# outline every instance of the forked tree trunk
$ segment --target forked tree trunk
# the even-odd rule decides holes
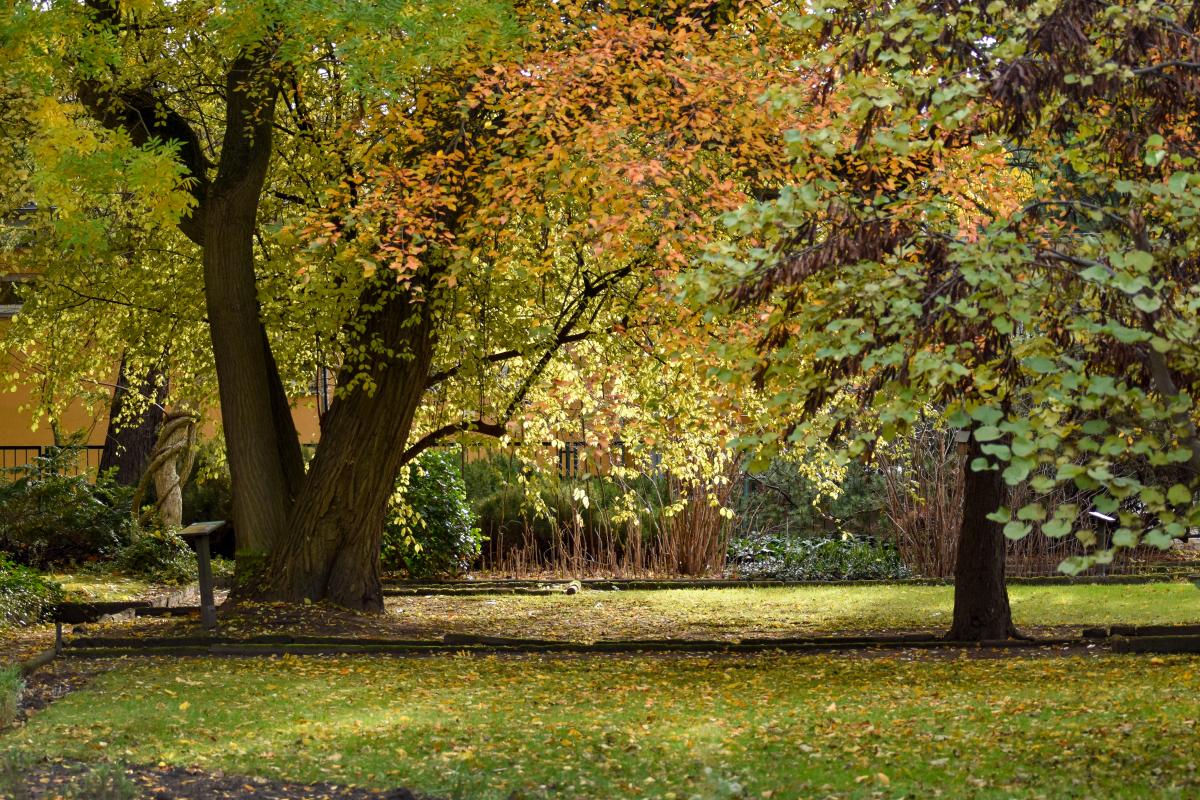
[[[123,355],[110,408],[104,446],[99,468],[102,473],[113,469],[116,482],[125,486],[136,486],[149,462],[164,415],[163,405],[166,394],[166,385],[157,371],[153,371],[136,387],[130,387],[125,357]],[[132,392],[150,400],[150,405],[134,419],[128,419],[126,410]]]
[[[973,471],[970,463],[982,454],[978,443],[972,438],[964,471],[964,502],[954,577],[954,606],[952,627],[946,638],[955,641],[976,641],[1006,639],[1017,634],[1012,622],[1005,577],[1005,539],[1001,524],[986,518],[1006,503],[1007,488],[999,470]]]
[[[246,44],[229,63],[225,78],[225,121],[216,173],[212,178],[203,143],[193,124],[150,86],[111,83],[82,73],[76,87],[80,100],[95,120],[109,129],[125,131],[137,147],[154,140],[175,143],[195,204],[179,223],[180,231],[202,250],[207,311],[217,373],[233,491],[233,513],[239,553],[238,568],[240,578],[282,538],[293,501],[303,479],[303,462],[286,395],[260,315],[253,252],[256,217],[272,155],[272,135],[280,78],[287,70],[275,61],[282,28],[268,23],[260,40]],[[110,0],[87,0],[83,36],[114,38],[126,27],[119,4]]]
[[[368,373],[375,385],[372,392],[359,385],[336,396],[322,426],[322,440],[292,514],[285,543],[272,557],[267,597],[291,601],[328,599],[347,608],[381,611],[383,604],[380,570],[380,548],[386,512],[404,456],[405,445],[425,386],[432,358],[433,340],[430,322],[423,306],[410,304],[402,292],[397,294],[369,319],[363,339],[395,355],[370,357],[369,366],[347,364],[338,385],[346,386],[355,374]]]

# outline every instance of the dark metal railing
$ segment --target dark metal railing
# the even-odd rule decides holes
[[[62,470],[65,474],[95,476],[98,472],[104,449],[102,445],[82,445],[59,448],[49,445],[0,445],[0,480],[11,480],[47,467],[50,460],[49,456],[57,449],[65,451],[60,462]]]

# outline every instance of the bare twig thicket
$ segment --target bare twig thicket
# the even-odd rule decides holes
[[[891,534],[902,559],[915,573],[925,577],[952,577],[954,570],[963,497],[964,457],[958,453],[952,432],[931,429],[918,432],[902,447],[878,455],[886,489],[885,509],[893,528]],[[1067,558],[1084,553],[1088,549],[1074,536],[1053,539],[1036,530],[1020,540],[1007,542],[1007,574],[1018,576],[1057,575],[1059,564]],[[1074,503],[1086,514],[1091,502],[1086,494],[1065,495],[1059,491],[1047,496],[1035,496],[1027,481],[1009,489],[1009,507],[1018,508],[1036,500],[1041,501],[1050,516],[1061,503]],[[1170,561],[1173,556],[1149,547],[1117,550],[1112,564],[1094,568],[1093,572],[1121,573],[1138,571],[1148,562]],[[1082,523],[1102,528],[1102,524],[1094,518],[1085,517]],[[1096,532],[1103,545],[1104,530]]]

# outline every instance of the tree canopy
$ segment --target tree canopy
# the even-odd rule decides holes
[[[62,338],[82,344],[99,308],[124,305],[129,320],[63,358],[78,375],[98,374],[123,350],[133,368],[148,372],[166,356],[173,397],[210,397],[214,370],[234,485],[234,513],[245,565],[272,559],[271,595],[335,599],[355,607],[378,605],[378,534],[399,465],[446,436],[476,434],[540,440],[596,396],[595,385],[675,406],[701,422],[699,394],[690,405],[671,398],[671,388],[705,386],[703,358],[673,360],[678,383],[660,383],[664,355],[652,331],[671,326],[677,314],[660,289],[724,232],[718,216],[783,184],[782,116],[757,102],[767,87],[796,80],[789,66],[802,39],[781,23],[780,9],[725,3],[630,2],[552,6],[519,3],[279,4],[92,3],[15,6],[6,19],[16,82],[41,111],[30,132],[31,180],[25,190],[43,211],[44,246],[78,255],[44,267],[40,299],[30,305],[24,342],[34,352],[72,296],[91,294]],[[317,456],[305,474],[285,398],[320,366],[338,373],[338,392],[324,421]],[[630,422],[614,411],[592,414],[590,435],[602,441]],[[211,332],[211,355],[198,345],[197,325]],[[609,367],[618,360],[633,367],[616,380]]]
[[[1029,484],[1038,499],[1020,508],[992,510],[1006,537],[1021,538],[1037,528],[1050,537],[1076,536],[1096,551],[1064,566],[1072,571],[1112,559],[1112,548],[1147,543],[1164,547],[1196,523],[1197,449],[1194,402],[1196,299],[1196,18],[1188,5],[1171,3],[951,3],[915,1],[879,6],[842,2],[818,3],[795,23],[823,43],[806,63],[816,77],[806,89],[776,95],[806,118],[789,138],[790,153],[802,178],[773,199],[748,207],[730,221],[744,239],[717,257],[699,283],[702,301],[719,300],[751,324],[725,356],[754,363],[727,376],[760,382],[798,440],[842,435],[848,455],[864,454],[929,418],[969,432],[976,445],[972,470],[999,470],[1007,485]],[[1110,538],[1100,534],[1091,511],[1120,520]]]

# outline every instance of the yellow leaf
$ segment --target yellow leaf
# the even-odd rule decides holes
[[[179,706],[179,711],[186,711],[190,706],[190,701],[183,701]]]

